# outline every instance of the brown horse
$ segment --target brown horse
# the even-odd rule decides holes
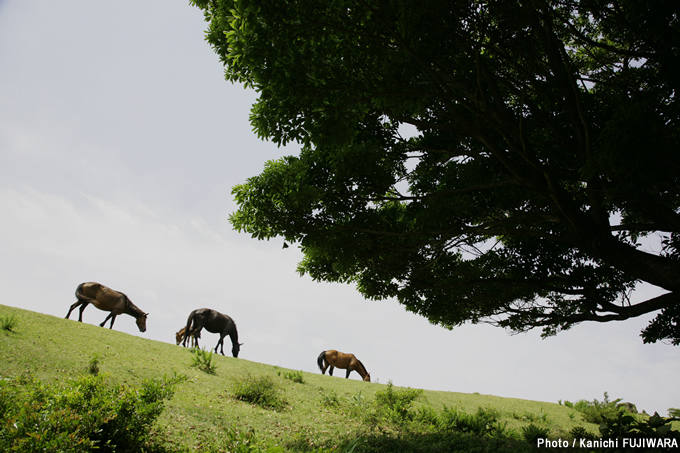
[[[329,375],[332,376],[334,367],[347,370],[346,375],[347,379],[352,371],[357,371],[361,376],[364,381],[370,382],[370,375],[362,363],[352,354],[348,354],[333,350],[323,351],[318,357],[317,363],[323,375],[330,365]]]
[[[208,332],[220,334],[220,338],[215,348],[215,354],[221,345],[221,354],[224,355],[223,347],[224,337],[229,334],[232,342],[232,353],[234,358],[238,356],[242,343],[238,343],[238,334],[236,326],[233,320],[228,316],[211,309],[206,308],[202,308],[192,311],[189,315],[185,329],[185,332],[189,332],[189,335],[185,335],[182,346],[186,346],[188,336],[193,336],[196,342],[196,347],[198,347],[198,341],[202,329],[205,328]]]
[[[91,303],[97,308],[101,310],[111,312],[108,316],[100,325],[102,328],[108,320],[111,319],[110,328],[111,329],[117,315],[122,314],[127,314],[135,318],[137,326],[141,332],[145,332],[146,328],[146,321],[148,313],[145,313],[135,305],[132,302],[126,295],[95,282],[80,283],[75,292],[77,300],[70,308],[65,318],[68,319],[71,313],[76,307],[80,306],[79,319],[81,323],[84,309]]]
[[[187,327],[182,327],[180,331],[176,332],[176,344],[179,345],[183,340],[185,336],[186,328]],[[195,336],[193,333],[190,335],[192,338],[192,347],[197,347],[197,341]]]

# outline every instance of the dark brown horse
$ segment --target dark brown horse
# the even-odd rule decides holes
[[[179,345],[184,340],[186,329],[186,327],[182,327],[180,331],[176,332],[176,344]],[[197,347],[197,342],[196,338],[194,334],[191,334],[192,342],[192,347]]]
[[[104,311],[109,311],[110,313],[100,325],[102,328],[108,320],[111,319],[110,328],[111,329],[117,315],[122,314],[127,314],[134,317],[140,331],[145,333],[146,327],[146,321],[148,313],[145,313],[135,305],[132,302],[126,295],[95,282],[86,282],[79,285],[76,290],[77,303],[72,304],[65,318],[68,319],[71,313],[76,307],[80,306],[78,322],[82,322],[82,317],[84,309],[91,303],[97,308]]]
[[[352,354],[347,354],[334,350],[323,351],[318,357],[317,363],[323,375],[330,365],[329,375],[332,376],[334,367],[347,370],[346,374],[346,378],[348,378],[351,372],[356,370],[361,376],[364,381],[370,382],[370,375],[362,363]]]
[[[185,346],[189,336],[194,336],[196,343],[196,347],[198,347],[198,341],[202,329],[205,328],[208,332],[220,334],[220,338],[215,348],[215,354],[219,348],[221,345],[221,354],[224,355],[223,347],[224,337],[229,334],[233,345],[232,350],[233,357],[238,357],[241,343],[238,343],[238,334],[236,326],[233,320],[228,316],[211,309],[206,308],[203,308],[192,311],[189,315],[185,329],[188,334],[184,336],[183,346]]]

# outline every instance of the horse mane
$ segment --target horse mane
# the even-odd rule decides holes
[[[229,319],[231,319],[231,323],[233,327],[233,330],[228,334],[232,340],[232,342],[238,342],[238,333],[236,324],[229,316]]]
[[[363,364],[358,358],[357,361],[362,368],[364,372],[364,373],[369,374],[367,370]]]
[[[130,300],[127,295],[121,293],[125,298],[125,302],[126,308],[128,308],[132,315],[136,318],[145,315],[145,313]]]

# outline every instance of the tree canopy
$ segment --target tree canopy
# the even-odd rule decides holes
[[[540,327],[547,336],[584,321],[613,322],[657,311],[657,316],[642,332],[643,342],[667,341],[680,344],[680,100],[680,2],[668,0],[194,0],[209,24],[205,37],[224,62],[226,79],[254,88],[259,94],[250,116],[256,134],[281,145],[294,140],[302,144],[301,154],[267,162],[263,172],[232,189],[239,208],[231,217],[232,226],[259,239],[278,237],[299,245],[304,255],[298,271],[322,281],[352,282],[367,299],[395,298],[409,310],[449,329],[465,322],[485,322],[519,331]],[[661,295],[639,302],[630,301],[630,293],[641,281],[659,287]]]

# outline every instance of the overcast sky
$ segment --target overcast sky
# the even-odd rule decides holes
[[[680,348],[661,344],[643,345],[639,333],[652,317],[602,325],[584,324],[543,341],[539,331],[513,336],[506,331],[484,325],[466,325],[450,332],[406,311],[395,301],[365,301],[352,286],[314,282],[294,272],[301,253],[294,247],[282,249],[283,240],[261,242],[231,230],[227,217],[235,208],[230,188],[261,172],[264,161],[297,152],[297,147],[280,148],[256,138],[247,120],[257,94],[225,81],[218,57],[203,40],[203,14],[184,0],[112,1],[63,0],[58,2],[27,0],[0,0],[0,303],[61,317],[66,315],[79,282],[95,281],[126,293],[134,303],[149,314],[146,333],[140,333],[132,317],[119,315],[113,329],[174,345],[174,333],[184,325],[191,310],[208,306],[231,316],[238,325],[243,359],[317,373],[316,357],[325,348],[355,353],[378,382],[427,389],[486,394],[551,402],[602,399],[604,394],[637,404],[638,409],[665,414],[669,407],[680,408]],[[85,310],[84,322],[100,324],[107,314],[91,306]],[[214,347],[218,335],[203,333],[202,346]],[[652,288],[634,293],[634,301],[654,293]]]

